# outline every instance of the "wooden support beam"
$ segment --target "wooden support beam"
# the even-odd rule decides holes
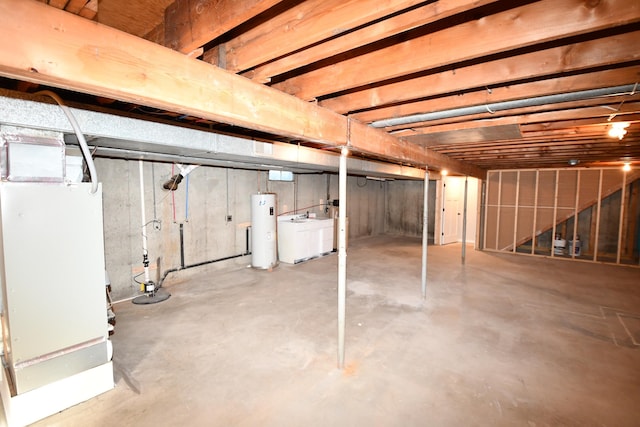
[[[36,2],[17,2],[10,0],[0,0],[0,28],[14,37],[0,37],[0,75],[77,91],[153,107],[301,140],[333,146],[346,146],[349,131],[352,149],[390,161],[449,168],[454,171],[480,178],[486,173],[483,169],[448,159],[447,157],[399,140],[378,129],[374,129],[355,121],[349,124],[346,117],[192,58],[142,39]]]
[[[189,0],[177,0],[166,8],[165,15],[165,46],[184,53],[188,53],[202,46],[246,21],[282,2],[283,0],[228,0],[202,1],[196,2]]]
[[[362,109],[398,103],[466,90],[471,87],[492,87],[523,79],[540,78],[566,72],[572,72],[611,65],[640,59],[640,51],[628,48],[640,42],[640,31],[625,34],[518,55],[507,58],[459,68],[453,70],[355,92],[321,101],[320,105],[342,114]],[[391,114],[404,115],[403,110],[386,111],[388,118]],[[360,120],[367,121],[375,116],[371,115]]]
[[[278,89],[306,100],[311,100],[321,96],[409,74],[504,52],[558,39],[640,21],[640,3],[626,0],[615,0],[592,2],[577,0],[543,0],[419,37],[385,48],[296,76],[275,85]],[[464,50],[456,45],[464,40]]]

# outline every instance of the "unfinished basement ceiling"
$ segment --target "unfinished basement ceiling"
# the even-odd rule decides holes
[[[0,64],[4,88],[34,93],[45,85],[73,91],[65,95],[85,105],[229,133],[333,149],[349,143],[362,155],[395,163],[451,169],[477,176],[487,169],[541,168],[565,167],[572,158],[584,166],[611,166],[629,162],[640,166],[640,3],[635,0],[589,0],[491,1],[449,0],[427,1],[331,0],[159,1],[155,0],[39,1],[44,3],[175,50],[254,81],[246,91],[234,93],[240,99],[248,93],[253,107],[269,109],[269,100],[273,99],[273,109],[285,115],[295,113],[297,106],[258,88],[264,85],[312,104],[298,121],[317,120],[323,127],[315,134],[305,122],[299,130],[283,121],[279,128],[252,124],[250,117],[204,111],[196,105],[163,104],[99,86],[56,74],[59,70],[47,70],[43,63],[28,73],[25,65]],[[607,136],[612,122],[630,122],[626,135],[621,140]],[[79,18],[62,18],[58,12],[40,24],[75,26]],[[168,73],[180,69],[160,61],[153,66]],[[2,0],[0,4],[3,13],[12,11],[18,3]],[[346,129],[344,142],[331,137],[331,123],[335,123],[336,135]],[[108,45],[93,47],[107,52]],[[340,116],[326,115],[326,109]],[[108,53],[100,59],[110,61]]]

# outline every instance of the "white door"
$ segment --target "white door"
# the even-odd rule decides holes
[[[461,213],[459,201],[460,197],[454,182],[447,182],[447,179],[443,179],[443,198],[444,202],[442,214],[442,235],[441,244],[447,244],[457,242],[459,235],[459,223]]]

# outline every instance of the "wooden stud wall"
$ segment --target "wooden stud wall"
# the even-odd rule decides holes
[[[618,169],[597,169],[574,168],[565,169],[489,171],[487,179],[484,226],[484,248],[488,250],[504,251],[621,264],[640,265],[640,241],[639,235],[640,226],[640,169],[625,173]]]

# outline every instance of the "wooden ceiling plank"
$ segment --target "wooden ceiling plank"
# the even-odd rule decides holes
[[[206,1],[176,0],[173,4],[169,5],[165,12],[165,38],[164,45],[180,52],[187,53],[199,48],[246,21],[282,2],[284,0],[218,0]]]
[[[354,121],[349,125],[346,117],[270,88],[175,51],[37,2],[15,2],[11,0],[0,0],[0,28],[16,36],[12,38],[0,38],[0,75],[134,103],[297,139],[332,146],[350,145],[352,149],[377,155],[389,161],[398,161],[418,165],[428,164],[437,168],[439,164],[447,164],[453,170],[481,178],[486,174],[483,169],[452,160],[447,157],[399,140],[384,132]]]
[[[349,115],[352,117],[367,123],[391,117],[400,117],[477,105],[486,105],[491,103],[515,100],[601,88],[604,81],[610,87],[632,84],[640,81],[640,65],[563,77],[557,77],[531,82],[471,91],[459,94],[385,108]]]
[[[225,43],[228,70],[235,72],[246,70],[252,67],[330,38],[377,19],[382,18],[400,10],[414,6],[424,0],[389,0],[382,2],[378,0],[306,0],[262,24]]]
[[[153,0],[135,1],[113,0],[99,0],[100,6],[100,13],[96,16],[96,20],[102,24],[128,33],[139,37],[143,37],[149,33],[164,21],[165,9],[175,0]]]
[[[640,59],[640,51],[628,48],[640,43],[640,30],[631,33],[548,49],[465,67],[356,92],[320,101],[319,104],[342,114],[367,108],[402,102],[450,93],[463,91],[469,88],[490,87],[524,79],[539,78],[564,72],[572,72],[611,65]],[[381,118],[400,116],[402,111],[389,108]]]
[[[258,82],[265,83],[270,81],[272,77],[313,63],[328,57],[334,56],[365,45],[454,15],[458,13],[496,2],[496,0],[440,0],[375,23],[343,35],[337,38],[333,38],[313,45],[309,47],[276,60],[254,68],[243,75]]]
[[[586,2],[578,0],[540,0],[540,1],[420,37],[296,76],[275,85],[278,89],[306,100],[311,100],[321,96],[378,82],[412,73],[449,65],[544,42],[640,21],[640,2],[631,2],[627,0],[614,0],[594,2]],[[464,41],[464,49],[459,48],[460,41]]]

